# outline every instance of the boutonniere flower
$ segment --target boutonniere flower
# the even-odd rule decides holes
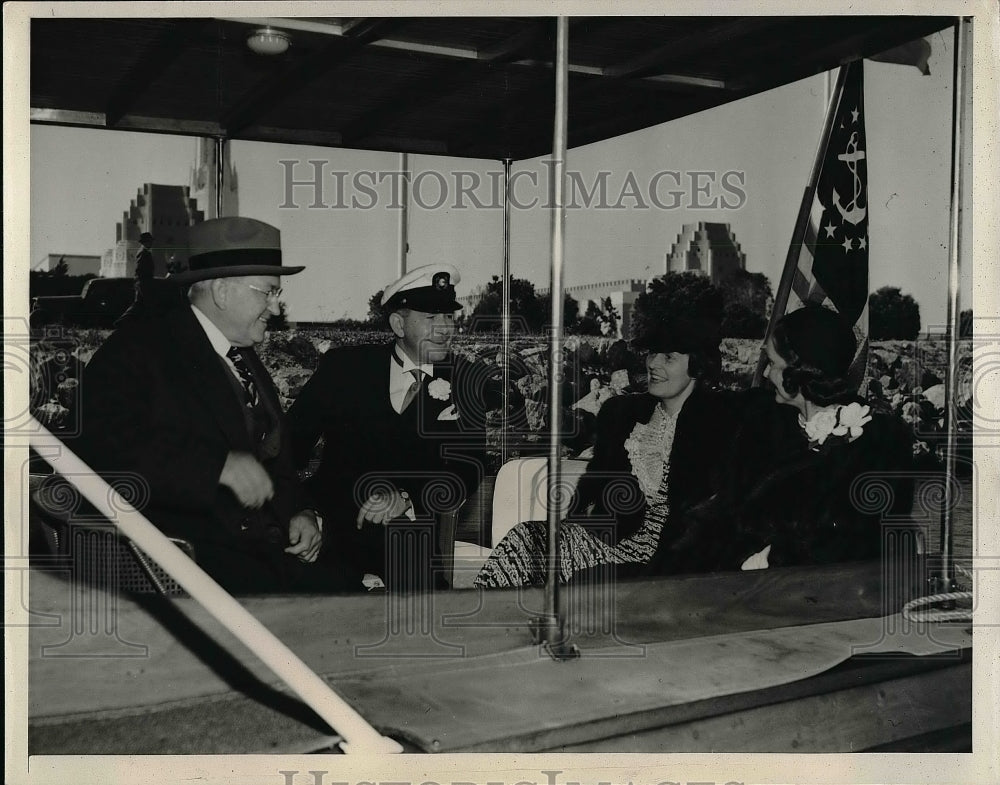
[[[872,420],[869,406],[855,402],[848,405],[838,406],[834,409],[827,409],[819,411],[808,420],[799,414],[799,423],[805,432],[814,449],[822,445],[831,437],[846,437],[847,442],[852,442],[861,436],[865,425]]]
[[[443,401],[447,401],[451,395],[451,385],[449,381],[439,378],[434,378],[428,386],[428,392],[432,398]]]

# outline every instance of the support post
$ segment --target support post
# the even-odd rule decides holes
[[[953,555],[953,510],[955,502],[952,480],[955,476],[957,441],[957,431],[953,413],[958,391],[958,352],[960,309],[960,269],[962,209],[961,205],[963,157],[963,114],[966,83],[965,19],[960,18],[954,28],[951,181],[949,222],[949,263],[946,334],[947,354],[944,407],[947,431],[947,446],[945,454],[945,490],[942,498],[940,539],[941,561],[938,573],[930,578],[932,593],[952,592],[956,586],[952,567]]]
[[[511,297],[510,247],[510,183],[512,162],[509,157],[503,160],[504,174],[503,213],[503,248],[501,302],[501,323],[502,393],[500,461],[501,466],[509,459],[509,408],[510,365]]]
[[[555,88],[555,109],[550,194],[553,208],[551,226],[551,315],[549,369],[549,444],[547,490],[548,508],[548,572],[545,594],[545,611],[540,623],[543,640],[552,652],[562,644],[563,628],[559,603],[561,499],[561,427],[563,289],[564,242],[565,226],[565,170],[566,164],[568,97],[568,18],[563,16],[557,18]]]

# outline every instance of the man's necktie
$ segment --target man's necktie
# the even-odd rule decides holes
[[[417,396],[421,387],[422,375],[422,370],[415,368],[407,372],[413,375],[414,379],[405,394],[401,405],[400,414],[404,412]]]
[[[245,393],[247,406],[251,408],[256,408],[259,403],[259,393],[251,372],[245,361],[241,352],[238,347],[233,346],[228,350],[227,355],[237,372],[242,386]]]

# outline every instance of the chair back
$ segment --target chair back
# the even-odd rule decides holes
[[[546,520],[548,515],[548,477],[546,456],[510,460],[503,465],[498,473],[493,498],[492,531],[491,544],[495,547],[504,536],[518,523],[531,520]],[[580,478],[588,465],[586,461],[576,460],[563,460],[561,466],[561,482],[556,491],[560,496],[562,510],[566,510]]]
[[[119,531],[117,527],[95,512],[86,513],[86,504],[72,486],[58,475],[49,475],[42,479],[32,477],[30,513],[31,524],[42,536],[52,556],[66,557],[74,580],[133,594],[185,595],[184,590],[175,580],[143,551]],[[195,561],[194,548],[190,542],[176,538],[168,538],[190,558]]]

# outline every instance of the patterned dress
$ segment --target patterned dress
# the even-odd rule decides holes
[[[646,564],[655,552],[669,511],[668,494],[669,459],[675,435],[677,416],[666,413],[661,406],[657,406],[648,423],[637,422],[625,443],[632,471],[645,496],[646,508],[643,524],[634,534],[613,544],[600,537],[590,528],[577,523],[563,522],[560,532],[560,580],[566,583],[575,572],[609,564]],[[528,585],[541,587],[546,581],[548,526],[547,521],[526,521],[515,526],[494,549],[475,580],[474,585],[485,588],[500,588]]]

